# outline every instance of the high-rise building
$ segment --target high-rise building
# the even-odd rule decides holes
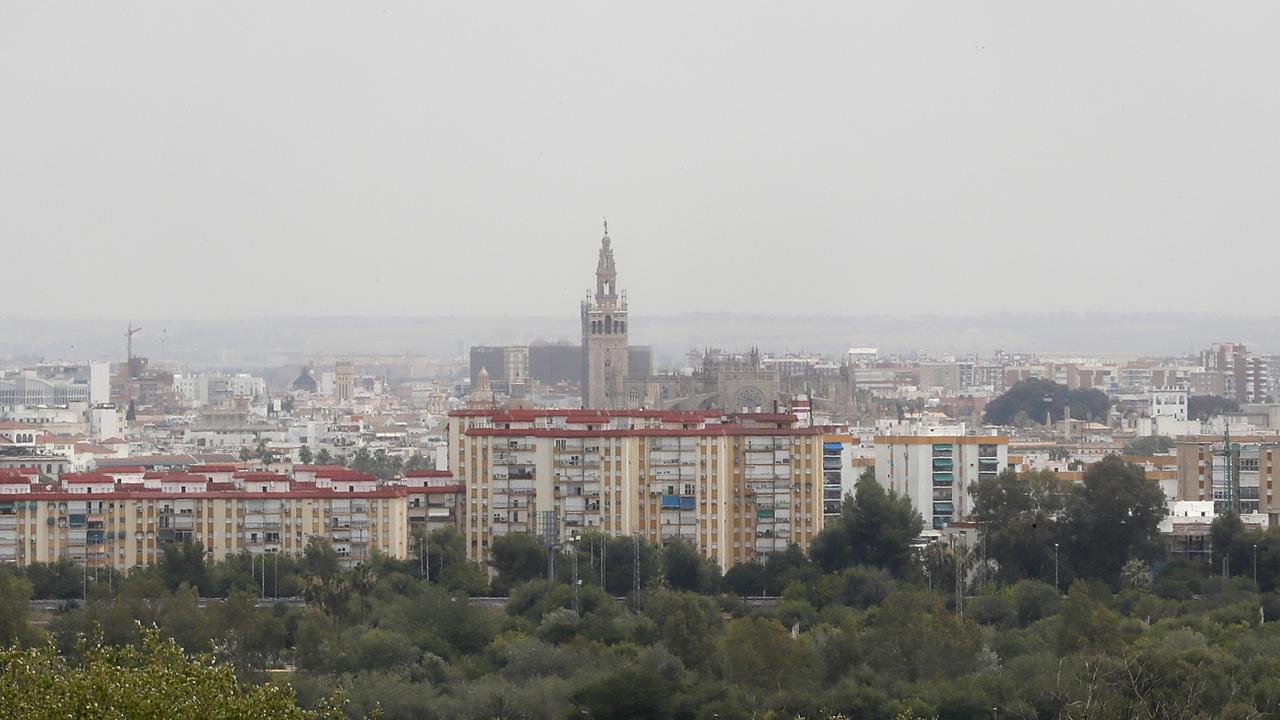
[[[455,477],[467,489],[463,522],[470,558],[486,561],[494,537],[512,533],[541,533],[550,524],[562,541],[588,529],[616,536],[637,536],[654,543],[684,538],[725,569],[786,548],[791,542],[806,546],[823,527],[823,452],[825,427],[796,427],[796,416],[775,414],[723,416],[718,412],[523,410],[456,411],[450,414],[450,460]]]
[[[563,383],[576,385],[583,380],[583,351],[580,345],[565,342],[557,343],[534,342],[528,349],[530,379],[550,387]],[[634,355],[630,367],[635,368]]]
[[[511,394],[514,386],[528,384],[530,372],[530,347],[521,345],[510,346],[473,346],[470,350],[470,375],[472,388],[477,387],[480,370],[487,370],[490,384],[495,391]]]
[[[993,478],[1007,466],[1008,438],[1004,436],[934,435],[922,433],[915,435],[879,436],[875,438],[875,469],[877,481],[883,486],[909,498],[924,520],[926,528],[942,529],[972,511],[968,501],[968,488],[981,479]]]
[[[602,409],[622,408],[628,406],[623,382],[629,375],[628,321],[626,297],[618,291],[615,261],[606,222],[599,252],[596,274],[596,289],[593,297],[583,302],[581,306],[583,360],[582,402],[584,407]]]
[[[349,403],[354,399],[355,389],[355,371],[353,363],[346,361],[339,361],[335,367],[334,400],[339,403]]]

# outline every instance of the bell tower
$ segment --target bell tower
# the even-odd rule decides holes
[[[594,295],[589,294],[581,305],[583,361],[582,401],[585,408],[618,409],[626,407],[623,381],[629,373],[627,304],[625,294],[618,291],[616,266],[606,219],[596,268],[596,287]]]

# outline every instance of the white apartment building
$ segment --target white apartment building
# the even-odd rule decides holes
[[[982,479],[993,478],[1008,465],[1008,437],[994,436],[922,434],[876,436],[876,480],[883,486],[911,499],[913,505],[925,521],[926,528],[942,529],[971,513],[972,507],[968,492],[971,485]]]

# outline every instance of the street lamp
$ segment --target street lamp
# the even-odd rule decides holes
[[[1059,543],[1055,542],[1054,545],[1055,551],[1054,555],[1055,567],[1055,589],[1060,592],[1059,573]]]

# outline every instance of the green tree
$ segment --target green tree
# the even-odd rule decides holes
[[[689,667],[699,667],[711,657],[722,627],[722,621],[719,610],[710,599],[693,593],[663,591],[652,594],[645,598],[642,611],[654,622],[656,635],[665,647]]]
[[[792,685],[803,678],[809,649],[803,640],[791,637],[790,633],[778,620],[761,617],[750,617],[730,621],[725,628],[721,644],[721,654],[726,677],[735,683],[768,692]]]
[[[493,581],[494,591],[504,595],[516,585],[546,576],[548,550],[537,536],[524,533],[513,533],[496,537],[491,543],[489,563],[498,574]]]
[[[1087,469],[1082,483],[1074,489],[1066,510],[1069,538],[1068,560],[1076,577],[1101,580],[1114,587],[1118,585],[1122,568],[1131,558],[1151,562],[1160,558],[1165,550],[1159,532],[1159,523],[1167,512],[1164,493],[1158,484],[1147,479],[1142,469],[1110,454]]]
[[[187,538],[180,543],[168,543],[162,546],[162,559],[160,565],[160,572],[166,587],[171,591],[175,590],[184,583],[193,587],[204,593],[210,588],[210,582],[205,563],[205,552],[202,543]]]
[[[692,543],[686,540],[675,540],[668,543],[663,551],[663,563],[667,585],[673,589],[708,594],[717,592],[721,579],[721,573],[718,564],[702,555]]]
[[[304,444],[299,449],[298,456],[300,464],[311,464],[313,460],[313,455],[309,446]]]
[[[7,567],[0,567],[0,645],[8,645],[19,642],[26,643],[32,642],[37,636],[35,629],[28,622],[28,604],[32,597],[32,585],[28,580]]]
[[[1006,469],[995,477],[981,480],[971,486],[970,491],[974,501],[974,518],[977,523],[986,556],[996,562],[998,576],[1006,583],[1028,578],[1053,580],[1055,543],[1060,545],[1067,542],[1067,534],[1061,520],[1070,494],[1069,486],[1061,481],[1051,471],[1033,471],[1018,473]]]
[[[840,516],[829,524],[814,540],[810,552],[814,560],[824,571],[833,572],[858,564],[879,567],[898,577],[905,576],[912,562],[911,544],[923,529],[923,521],[908,497],[900,497],[893,490],[886,491],[878,482],[864,474],[856,483],[854,497],[845,497]]]
[[[1020,381],[1004,393],[987,404],[983,418],[988,424],[1005,425],[1017,424],[1017,417],[1022,416],[1035,423],[1044,424],[1047,418],[1055,422],[1063,419],[1065,407],[1069,407],[1071,418],[1090,421],[1105,421],[1110,405],[1110,400],[1104,393],[1095,389],[1070,390],[1065,386],[1048,379],[1032,378]]]
[[[327,704],[319,713],[300,709],[288,684],[243,686],[237,679],[232,666],[215,662],[212,657],[203,654],[189,660],[174,640],[163,640],[155,629],[143,631],[141,646],[114,647],[94,642],[72,657],[61,657],[51,644],[24,650],[14,647],[0,651],[0,713],[15,718],[87,717],[211,719],[226,720],[270,717],[283,719],[342,718],[341,703]]]
[[[1239,412],[1239,403],[1232,399],[1215,395],[1193,395],[1188,398],[1188,418],[1192,420],[1207,420],[1224,413]]]
[[[1172,438],[1160,435],[1151,436],[1138,438],[1130,442],[1125,449],[1125,455],[1159,455],[1167,453],[1177,445]]]

